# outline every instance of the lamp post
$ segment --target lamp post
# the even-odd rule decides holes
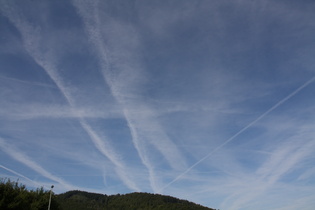
[[[52,189],[54,188],[54,184],[53,186],[52,184],[50,192],[50,196],[49,201],[48,210],[50,210],[51,201],[52,193]]]

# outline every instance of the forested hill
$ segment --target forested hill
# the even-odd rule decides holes
[[[119,194],[115,195],[106,195],[94,193],[90,193],[81,191],[71,191],[57,195],[52,193],[51,202],[51,210],[165,210],[214,210],[185,200],[181,200],[173,197],[156,194],[144,193],[133,193],[122,195]],[[0,209],[7,210],[43,210],[47,209],[51,192],[42,188],[44,187],[34,190],[28,190],[25,185],[10,180],[5,178],[3,179],[0,178]]]
[[[181,200],[173,197],[156,194],[144,193],[133,193],[121,195],[120,194],[114,195],[107,195],[77,191],[70,191],[62,194],[55,195],[55,200],[60,204],[61,209],[74,210],[98,209],[115,210],[162,210],[166,209],[175,210],[214,210],[185,200]]]

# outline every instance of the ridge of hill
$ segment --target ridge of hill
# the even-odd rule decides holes
[[[99,210],[103,209],[108,210],[149,210],[162,210],[166,209],[179,210],[215,210],[210,208],[202,206],[186,200],[182,200],[174,197],[164,195],[138,192],[131,193],[127,194],[107,195],[74,190],[75,191],[69,191],[55,196],[56,201],[60,204],[61,209],[74,210],[84,210],[88,209]]]
[[[164,195],[139,192],[137,192],[126,194],[108,195],[75,190],[66,192],[61,194],[55,194],[50,191],[46,190],[42,187],[35,190],[28,190],[25,185],[19,183],[6,178],[0,178],[0,209],[7,209],[18,210],[23,209],[27,210],[30,209],[43,210],[47,208],[50,199],[51,197],[51,209],[54,210],[169,210],[167,209],[176,210],[215,210],[186,200],[182,200],[174,197]]]

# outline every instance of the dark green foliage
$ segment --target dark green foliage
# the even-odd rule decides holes
[[[83,192],[79,191],[70,191],[63,194],[58,195],[57,199],[63,209],[68,210],[75,210],[96,209],[105,210],[163,210],[167,209],[178,210],[211,210],[210,208],[204,207],[185,200],[181,200],[173,197],[156,194],[142,193],[132,193],[124,195],[116,194],[118,195],[111,195],[109,196],[100,194]]]
[[[110,196],[101,194],[78,191],[71,191],[58,195],[52,195],[51,210],[127,210],[204,210],[211,210],[210,208],[204,207],[185,200],[181,200],[173,197],[147,193],[133,193],[122,195],[119,194]],[[8,179],[0,179],[0,210],[46,210],[48,206],[50,191],[46,191],[42,188],[35,190],[27,190],[25,186],[20,184],[17,182],[13,182]]]
[[[105,206],[107,196],[105,195],[80,191],[71,191],[58,195],[57,196],[57,200],[60,204],[63,210],[85,210],[89,209],[93,210],[104,209],[103,207]]]
[[[10,181],[10,179],[0,179],[0,209],[3,210],[47,210],[48,206],[50,191],[46,191],[42,188],[38,189],[34,191],[32,190],[30,191],[26,189],[25,185],[19,184],[18,182]],[[55,195],[52,196],[51,209],[54,210],[60,210],[59,206],[55,199]]]

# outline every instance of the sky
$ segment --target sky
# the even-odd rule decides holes
[[[61,193],[71,190],[81,190],[106,194],[145,192],[169,195],[195,202],[213,208],[228,210],[244,209],[313,209],[315,205],[315,42],[315,2],[311,0],[151,0],[66,0],[60,1],[38,0],[0,0],[0,177],[19,181],[31,189],[43,186],[47,189],[54,185],[54,193]]]

